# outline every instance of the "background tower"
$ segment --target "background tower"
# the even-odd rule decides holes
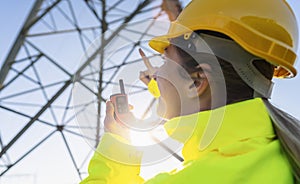
[[[30,176],[30,182],[43,183],[76,183],[85,176],[87,169],[87,164],[93,152],[89,145],[83,140],[89,140],[96,146],[102,133],[101,120],[103,113],[103,106],[109,94],[105,90],[113,88],[116,84],[114,76],[126,65],[134,63],[141,62],[140,58],[131,56],[137,46],[143,46],[138,40],[126,39],[126,34],[137,34],[141,40],[150,28],[135,30],[126,29],[126,25],[134,22],[152,19],[158,19],[167,20],[176,18],[181,8],[181,4],[175,0],[162,1],[142,0],[84,0],[80,1],[62,0],[36,0],[33,5],[11,49],[3,62],[0,73],[0,114],[1,118],[0,135],[0,175],[4,184],[10,178],[21,178],[16,173],[23,173]],[[115,61],[105,61],[103,48],[117,38],[128,44],[122,52],[123,57]],[[77,104],[75,108],[72,103],[71,94],[74,79],[91,95],[95,97],[92,101]],[[76,123],[74,112],[84,114],[91,105],[98,110],[93,116],[97,117],[96,121],[88,126],[82,126]],[[144,93],[146,88],[141,85],[127,86],[136,90],[132,93]],[[83,129],[89,130],[91,135],[81,134]],[[96,86],[88,86],[92,82]],[[23,178],[23,183],[27,182]]]
[[[139,46],[143,47],[143,43],[137,40],[126,40],[126,34],[133,34],[142,41],[147,36],[151,36],[150,27],[139,30],[126,29],[126,24],[155,18],[161,20],[174,20],[183,6],[187,4],[190,0],[185,0],[180,3],[176,0],[36,0],[12,46],[6,57],[1,62],[2,66],[0,72],[0,183],[14,182],[31,183],[77,183],[80,179],[85,177],[88,162],[93,151],[86,141],[87,139],[94,147],[101,136],[101,119],[103,115],[103,104],[116,84],[114,76],[126,66],[141,62],[140,58],[133,55]],[[273,100],[299,118],[300,111],[295,102],[299,102],[299,77],[276,87]],[[108,60],[104,65],[101,50],[116,39],[121,39],[129,45],[122,51],[123,57],[118,60]],[[71,96],[74,79],[84,88],[86,93],[94,95],[94,100],[86,101],[74,107]],[[80,114],[84,114],[92,106],[97,109],[97,113],[92,117],[98,117],[94,124],[87,126],[77,125],[73,110]],[[141,94],[146,93],[143,85],[126,85],[131,89],[132,94]],[[294,0],[290,0],[291,5],[295,10],[299,20],[299,10],[300,4]],[[146,50],[148,57],[156,56],[150,50]],[[90,135],[82,134],[82,130],[92,132]],[[89,86],[92,81],[97,86]],[[3,16],[9,22],[11,18]],[[147,103],[151,106],[152,98]],[[298,60],[297,68],[300,68]]]

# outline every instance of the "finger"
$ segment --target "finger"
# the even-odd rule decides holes
[[[139,79],[146,85],[148,85],[148,84],[150,81],[150,76],[146,74],[147,72],[148,71],[143,72],[142,70],[140,73]]]
[[[112,102],[111,101],[107,101],[106,104],[106,116],[112,116],[113,118],[114,114],[114,107]]]
[[[104,127],[104,132],[111,132],[110,128],[106,123]]]
[[[140,80],[147,86],[149,83],[151,79],[146,77],[140,78]]]
[[[152,73],[154,69],[149,60],[145,55],[145,54],[141,48],[140,47],[139,52],[140,54],[144,62],[144,63],[148,70],[150,70],[151,74]]]
[[[145,70],[147,71],[140,71],[139,77],[141,78],[145,77],[149,77],[150,75],[150,74],[149,70]]]

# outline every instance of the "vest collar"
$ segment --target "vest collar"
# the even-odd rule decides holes
[[[206,151],[215,149],[221,146],[240,140],[246,140],[251,138],[275,136],[274,135],[272,124],[262,99],[258,98],[248,100],[232,104],[212,110],[204,111],[194,114],[174,118],[165,123],[164,127],[170,137],[182,143],[186,146],[198,144],[200,150],[201,150],[200,145],[203,140],[207,138],[203,135],[209,136],[210,132],[204,134],[205,131],[212,131],[207,129],[210,123],[214,123],[214,115],[219,117],[215,119],[221,119],[220,127],[216,135],[210,143],[205,149]]]

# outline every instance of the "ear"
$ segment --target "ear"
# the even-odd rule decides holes
[[[196,72],[191,75],[193,75],[192,77],[193,83],[189,85],[188,90],[188,96],[191,98],[199,97],[200,96],[204,93],[209,86],[208,80],[204,74],[203,72]]]
[[[198,69],[199,67],[199,71],[197,71],[191,74],[191,77],[193,81],[193,83],[189,85],[188,90],[188,95],[190,98],[194,98],[199,97],[204,94],[204,93],[209,87],[209,82],[207,76],[204,74],[208,72],[204,72],[207,71],[211,70],[209,66],[210,65],[204,64],[202,64],[197,66]],[[203,65],[205,66],[200,66]]]

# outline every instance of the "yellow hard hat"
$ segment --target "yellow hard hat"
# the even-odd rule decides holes
[[[274,76],[283,78],[294,77],[297,72],[293,66],[295,62],[298,43],[298,33],[297,22],[294,14],[290,7],[285,0],[249,0],[245,1],[241,0],[192,0],[183,10],[176,21],[172,22],[167,35],[156,37],[149,42],[150,47],[163,54],[165,48],[170,44],[169,39],[182,35],[187,35],[187,40],[191,31],[202,30],[208,30],[222,33],[230,37],[242,47],[252,54],[262,58],[276,66]]]

